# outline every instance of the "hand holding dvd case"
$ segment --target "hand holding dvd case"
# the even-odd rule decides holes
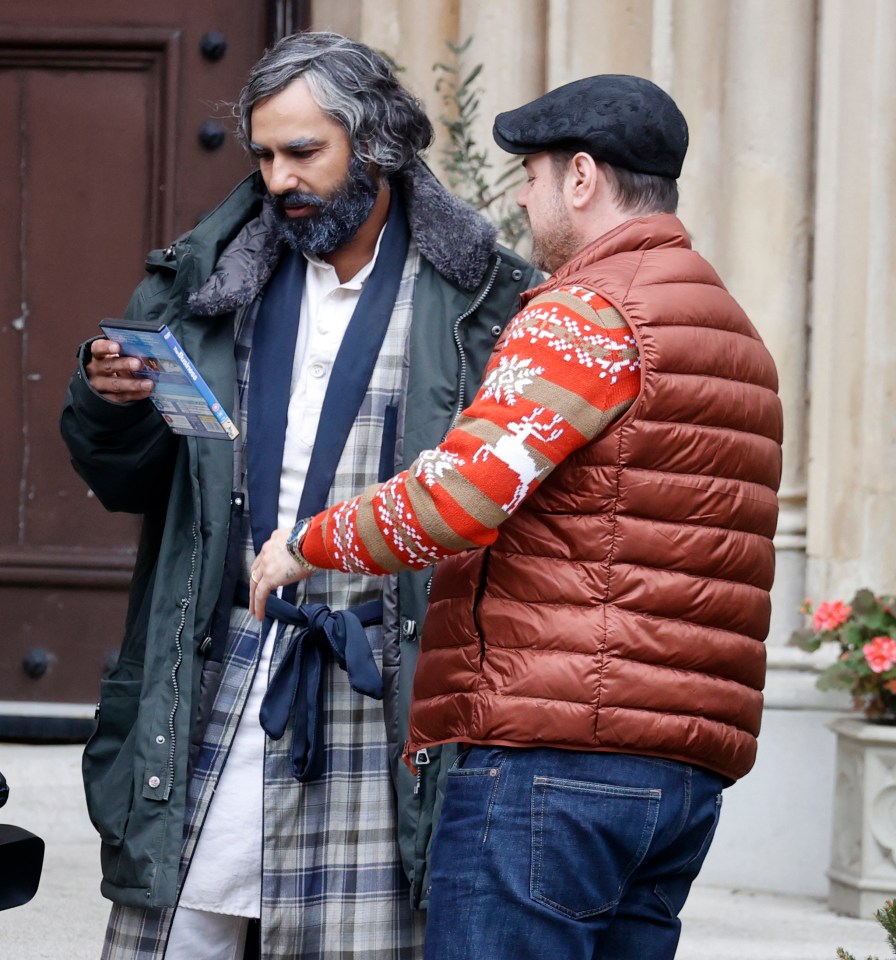
[[[239,431],[167,325],[160,323],[106,318],[98,324],[106,336],[120,345],[122,355],[136,357],[142,361],[143,367],[131,375],[153,380],[155,385],[149,398],[153,402],[172,431],[178,434],[233,440],[239,435]]]

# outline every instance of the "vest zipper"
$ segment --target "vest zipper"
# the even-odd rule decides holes
[[[169,739],[169,747],[167,781],[164,795],[164,799],[168,799],[171,793],[174,777],[176,740],[175,717],[180,701],[177,673],[183,660],[183,650],[182,637],[186,622],[187,611],[192,600],[193,584],[195,573],[198,548],[198,528],[194,522],[192,530],[193,536],[193,547],[191,557],[191,567],[187,585],[187,595],[180,600],[181,611],[180,619],[175,636],[175,642],[177,653],[176,659],[171,671],[173,694],[173,702],[168,721]]]
[[[494,284],[502,259],[500,255],[496,254],[495,264],[487,281],[476,300],[469,306],[467,310],[456,319],[453,330],[453,336],[460,360],[460,367],[458,401],[450,424],[442,439],[443,440],[456,424],[465,404],[465,399],[467,372],[467,364],[466,357],[459,331],[460,324],[469,317],[479,308],[490,292]]]

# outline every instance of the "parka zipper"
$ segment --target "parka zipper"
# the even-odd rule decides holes
[[[183,652],[182,635],[186,624],[187,612],[192,600],[193,586],[198,548],[198,528],[194,522],[192,529],[193,537],[193,547],[191,557],[191,567],[187,585],[187,595],[180,600],[181,611],[180,620],[175,636],[175,642],[177,653],[176,659],[171,671],[171,676],[173,692],[173,701],[168,721],[169,739],[169,747],[167,779],[164,795],[165,800],[169,798],[174,778],[176,737],[175,718],[180,699],[177,674],[183,659]]]
[[[496,254],[495,264],[487,282],[474,302],[469,306],[467,310],[456,319],[453,330],[453,336],[460,360],[460,369],[458,399],[454,414],[448,429],[442,438],[443,442],[447,435],[455,426],[463,409],[465,401],[467,370],[467,364],[466,357],[459,331],[460,324],[477,310],[489,294],[495,282],[502,260],[500,255]]]
[[[463,409],[465,402],[467,371],[467,364],[465,352],[459,331],[461,323],[475,312],[488,296],[495,282],[502,260],[500,254],[496,254],[495,262],[490,275],[485,285],[476,299],[455,321],[453,329],[453,337],[460,360],[460,368],[458,398],[456,407],[450,423],[440,442],[444,441],[448,434],[455,426]],[[430,594],[432,579],[431,574],[426,585],[426,596],[428,602]]]

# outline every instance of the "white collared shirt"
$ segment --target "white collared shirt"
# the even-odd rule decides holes
[[[313,254],[305,253],[307,266],[291,384],[280,491],[278,527],[292,527],[298,519],[296,513],[304,484],[325,396],[336,357],[346,330],[376,261],[382,238],[381,230],[372,259],[347,281],[340,283],[334,267]]]

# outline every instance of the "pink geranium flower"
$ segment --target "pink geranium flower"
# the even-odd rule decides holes
[[[828,631],[833,630],[842,625],[847,621],[852,613],[852,607],[838,600],[830,602],[824,602],[819,605],[813,616],[812,624],[814,631]]]
[[[896,641],[887,636],[877,636],[863,646],[863,655],[874,673],[882,673],[888,670],[896,664]]]

